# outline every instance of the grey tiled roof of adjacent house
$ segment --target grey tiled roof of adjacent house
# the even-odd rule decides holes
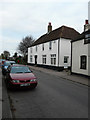
[[[70,42],[80,41],[79,40],[85,39],[85,35],[88,34],[90,34],[90,29],[87,31],[85,31],[78,36],[76,37],[77,38]]]
[[[49,33],[47,33],[43,35],[32,44],[31,46],[39,45],[40,44],[51,41],[61,38],[69,39],[73,40],[79,35],[81,34],[74,29],[70,27],[64,26],[62,26],[54,30]]]

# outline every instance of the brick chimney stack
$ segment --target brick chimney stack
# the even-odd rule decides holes
[[[86,31],[90,29],[90,25],[88,21],[89,20],[85,20],[84,31]]]
[[[48,32],[49,34],[52,30],[52,27],[51,22],[49,22],[48,27]]]

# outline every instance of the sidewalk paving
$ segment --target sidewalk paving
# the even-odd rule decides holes
[[[11,114],[10,104],[7,91],[5,84],[5,82],[2,75],[1,71],[1,67],[0,69],[0,120],[3,119],[1,120],[5,119],[9,119],[12,118],[12,112]]]
[[[72,75],[71,76],[70,72],[62,71],[59,72],[59,71],[48,69],[40,67],[32,66],[30,66],[30,68],[36,70],[50,74],[61,77],[62,78],[72,81],[78,83],[88,86],[88,81],[89,79],[83,76],[75,75],[74,74]]]
[[[0,120],[1,120],[2,116],[2,80],[0,80]],[[2,74],[0,74],[0,79],[2,76]],[[0,71],[1,71],[1,70],[0,69]]]

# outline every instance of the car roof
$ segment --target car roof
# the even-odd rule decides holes
[[[23,66],[24,67],[29,67],[26,65],[18,64],[14,64],[10,66],[14,67],[12,66],[21,67]]]
[[[15,63],[15,61],[8,61],[11,63]]]

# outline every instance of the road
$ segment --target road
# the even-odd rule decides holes
[[[13,117],[16,118],[88,118],[88,87],[83,85],[66,80],[59,77],[42,72],[34,70],[33,71],[37,77],[38,81],[38,85],[36,89],[34,90],[24,90],[12,91],[8,91],[8,94],[10,98],[12,109]]]

